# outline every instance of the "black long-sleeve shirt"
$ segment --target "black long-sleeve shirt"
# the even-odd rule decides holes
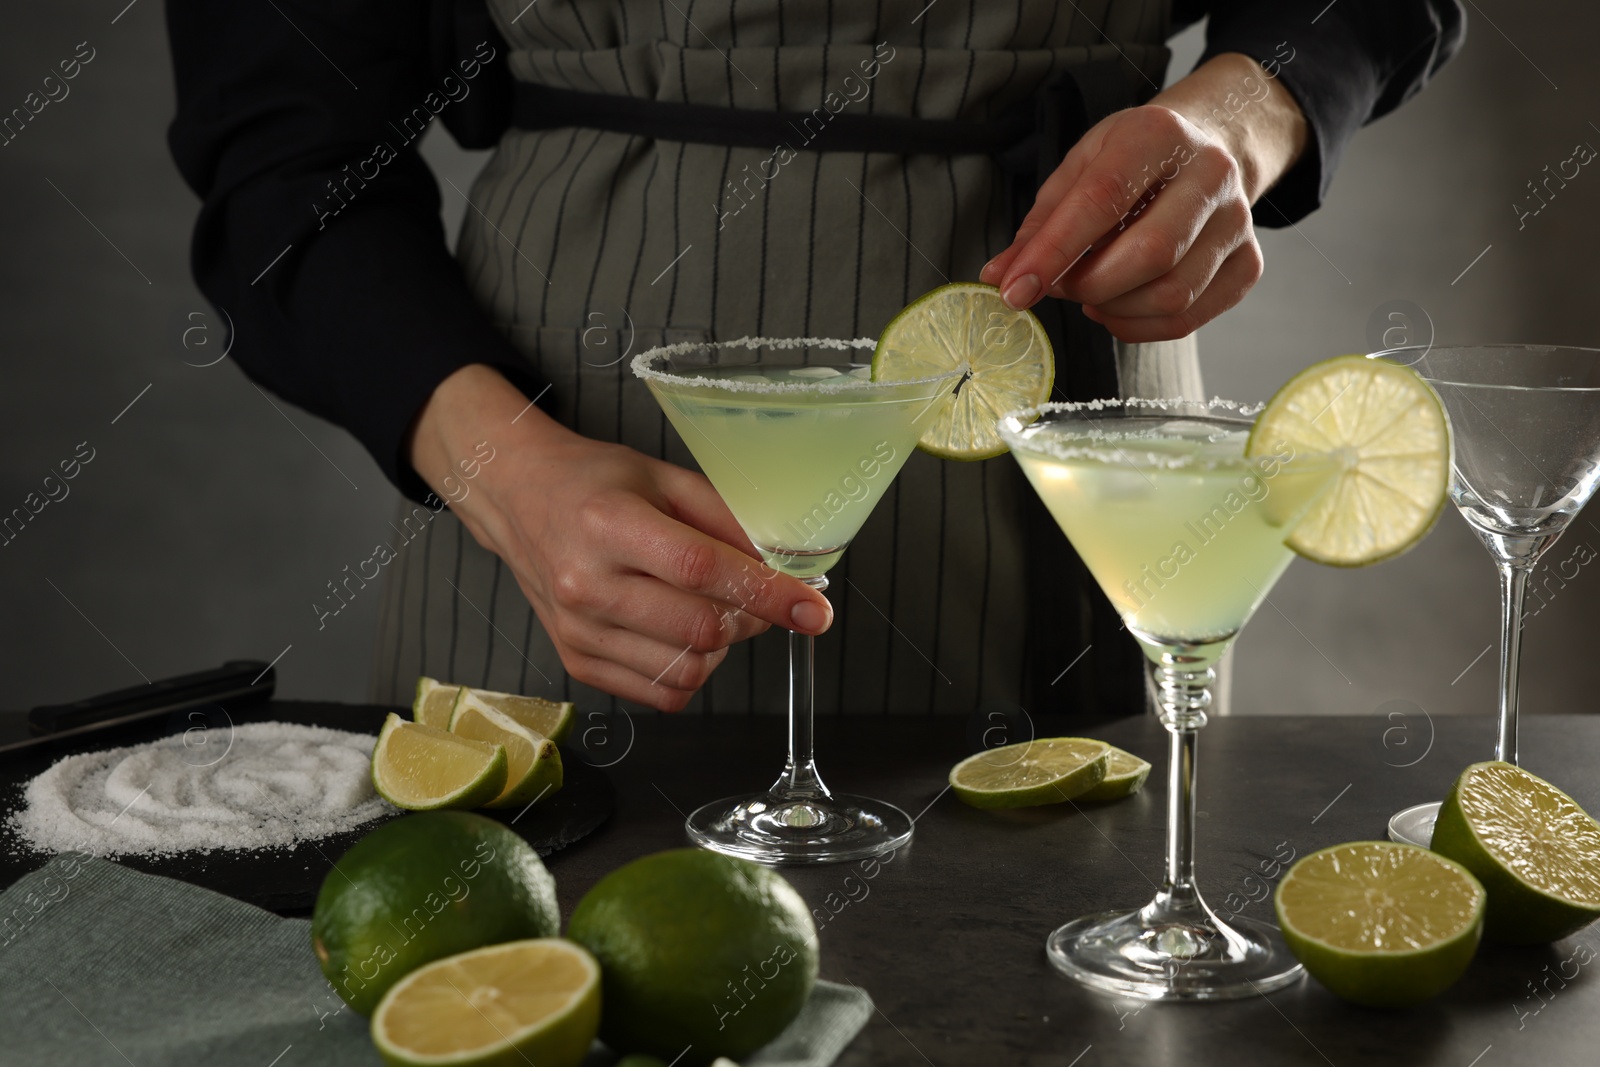
[[[192,264],[198,286],[234,325],[231,352],[247,375],[285,399],[352,432],[401,492],[419,501],[428,491],[404,455],[407,430],[438,384],[465,364],[488,363],[533,394],[537,389],[523,360],[477,306],[443,238],[438,185],[411,141],[383,166],[383,180],[351,186],[350,160],[366,160],[395,117],[427,99],[466,147],[490,146],[505,123],[506,63],[498,56],[464,78],[480,33],[453,33],[456,19],[487,20],[465,0],[341,0],[232,4],[200,0],[169,0],[166,10],[179,101],[168,139],[180,173],[204,202],[193,237]],[[1256,224],[1272,227],[1300,219],[1322,201],[1343,148],[1357,128],[1414,95],[1461,43],[1464,24],[1457,0],[1341,0],[1331,5],[1270,0],[1210,3],[1177,1],[1174,22],[1181,27],[1209,13],[1206,56],[1235,51],[1255,58],[1291,92],[1307,116],[1312,136],[1303,158],[1256,207]],[[448,72],[480,98],[444,101],[438,87]],[[310,208],[342,206],[336,227]],[[454,55],[456,41],[475,37]]]

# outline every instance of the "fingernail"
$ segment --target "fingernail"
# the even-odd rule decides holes
[[[1038,299],[1042,288],[1040,280],[1036,275],[1028,274],[1018,278],[1002,292],[1002,299],[1011,309],[1020,310],[1029,307]]]
[[[997,265],[998,256],[996,259],[992,259],[980,270],[979,280],[987,284],[997,285],[1001,278]]]
[[[809,633],[817,633],[826,629],[831,622],[832,616],[831,607],[826,607],[808,600],[797,603],[790,612],[794,630]]]

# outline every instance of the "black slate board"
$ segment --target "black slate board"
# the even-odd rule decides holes
[[[111,857],[126,866],[202,886],[282,915],[309,915],[321,882],[339,856],[364,835],[391,819],[405,817],[398,811],[350,831],[288,849]],[[571,845],[605,823],[614,808],[614,791],[608,776],[570,748],[562,746],[564,785],[559,792],[523,813],[516,810],[480,812],[512,827],[544,857]],[[140,743],[163,735],[159,729],[93,738],[83,742],[27,752],[0,759],[0,812],[8,814],[18,807],[26,783],[64,755]],[[276,702],[231,713],[233,722],[280,721],[376,734],[390,709],[353,705]],[[50,857],[31,848],[0,818],[0,890],[46,862]]]

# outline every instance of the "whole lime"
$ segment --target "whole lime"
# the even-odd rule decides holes
[[[682,1064],[704,1064],[719,1056],[740,1059],[770,1042],[802,1011],[819,971],[816,930],[800,894],[779,874],[753,863],[697,849],[679,849],[646,856],[607,875],[580,901],[569,922],[568,937],[586,947],[600,962],[603,975],[601,1037],[615,1052],[652,1054],[669,1061],[683,1055]]]
[[[323,973],[344,1001],[362,1015],[370,1015],[386,991],[408,973],[437,959],[503,941],[555,936],[560,930],[554,880],[532,847],[515,832],[492,819],[466,812],[437,811],[409,815],[379,827],[352,846],[334,865],[321,886],[312,917],[312,944]]]

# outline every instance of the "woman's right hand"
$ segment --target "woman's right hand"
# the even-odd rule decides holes
[[[549,419],[496,370],[478,363],[456,371],[437,388],[412,429],[411,463],[483,547],[498,555],[510,568],[573,678],[632,702],[670,711],[680,710],[726,656],[729,645],[765,631],[772,624],[814,635],[828,629],[832,608],[820,593],[764,564],[715,490],[703,476],[619,445],[585,438]]]

